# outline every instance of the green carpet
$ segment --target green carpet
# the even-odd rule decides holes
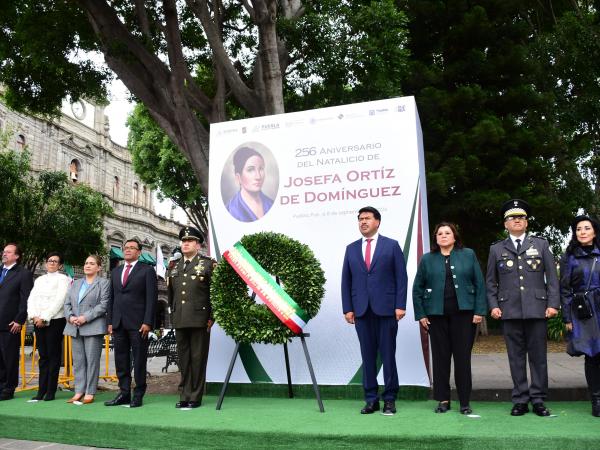
[[[100,394],[93,405],[75,406],[64,402],[70,395],[62,392],[54,402],[25,403],[32,393],[19,393],[14,400],[0,402],[0,437],[105,447],[148,449],[197,448],[248,449],[258,448],[281,449],[379,448],[388,449],[410,448],[495,449],[505,448],[566,449],[598,449],[600,445],[600,419],[590,416],[591,406],[588,402],[555,402],[548,405],[558,417],[540,418],[530,413],[522,417],[509,416],[510,405],[506,403],[473,403],[474,411],[482,418],[467,418],[453,410],[446,414],[433,414],[434,401],[398,401],[398,414],[390,418],[376,413],[366,417],[358,414],[363,402],[356,400],[329,400],[324,403],[326,413],[319,413],[315,399],[291,399],[226,397],[221,411],[215,411],[216,397],[206,397],[202,408],[189,411],[179,411],[174,408],[175,396],[148,395],[144,400],[144,407],[137,409],[103,406],[102,402],[115,394]]]

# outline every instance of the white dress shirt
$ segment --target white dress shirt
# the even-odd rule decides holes
[[[362,239],[362,250],[363,260],[367,261],[366,260],[366,255],[367,239],[372,239],[371,244],[371,256],[370,260],[372,263],[373,259],[373,255],[374,255],[377,242],[379,234],[375,233],[372,237],[368,238],[364,237]]]
[[[121,283],[123,284],[124,275],[127,267],[127,265],[131,265],[130,270],[128,276],[130,276],[133,269],[136,263],[137,265],[138,261],[137,260],[130,263],[126,262],[125,261],[125,266],[124,264],[123,269],[121,276]]]

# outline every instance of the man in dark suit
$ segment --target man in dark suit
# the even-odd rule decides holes
[[[22,254],[21,250],[17,244],[12,243],[5,245],[2,256],[2,270],[0,274],[0,401],[12,399],[18,383],[19,355],[20,338],[21,328],[25,324],[27,316],[27,300],[33,285],[33,274],[18,264]]]
[[[213,323],[212,312],[210,300],[210,282],[215,261],[199,253],[200,245],[203,241],[203,235],[194,227],[185,227],[180,230],[181,250],[183,256],[169,272],[168,281],[168,298],[172,313],[172,323],[176,331],[177,350],[182,380],[182,390],[180,396],[180,401],[176,403],[176,408],[186,409],[200,407],[203,396],[210,338],[210,329]]]
[[[114,269],[111,274],[111,294],[108,307],[108,332],[113,336],[115,365],[119,383],[120,393],[112,400],[105,402],[105,406],[111,406],[128,404],[132,407],[142,407],[142,399],[146,389],[146,371],[148,340],[148,334],[153,327],[157,302],[157,281],[155,271],[151,266],[138,262],[138,258],[141,254],[141,243],[133,238],[125,242],[123,253],[125,264]],[[132,399],[131,394],[131,355],[133,355],[135,386]]]
[[[382,396],[384,402],[383,415],[392,415],[396,413],[395,401],[399,387],[395,356],[398,321],[405,316],[407,293],[407,274],[404,256],[397,241],[378,234],[381,217],[379,211],[372,207],[364,207],[359,210],[358,219],[359,229],[363,237],[347,246],[342,271],[342,303],[346,321],[355,325],[360,345],[363,364],[363,383],[366,405],[361,409],[361,414],[370,414],[380,409],[377,378],[377,353],[381,355],[383,366],[385,387]]]
[[[508,238],[493,244],[490,249],[487,267],[486,282],[488,305],[493,318],[502,320],[502,327],[506,345],[513,384],[512,397],[513,404],[511,415],[520,416],[530,411],[527,404],[531,401],[534,412],[539,416],[550,416],[550,411],[543,405],[548,391],[547,351],[547,319],[556,316],[560,307],[559,284],[555,261],[550,251],[548,242],[543,238],[527,234],[528,217],[530,212],[530,207],[524,200],[514,199],[505,203],[502,208],[505,227],[509,234]],[[530,386],[527,377],[527,359],[529,363],[531,378]]]

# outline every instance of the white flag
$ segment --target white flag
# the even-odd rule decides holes
[[[167,278],[166,277],[166,268],[164,262],[164,258],[161,247],[157,244],[156,257],[156,268],[157,276],[163,279]]]

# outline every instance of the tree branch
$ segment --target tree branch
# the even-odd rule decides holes
[[[235,97],[246,110],[253,116],[259,116],[263,114],[263,109],[258,98],[253,91],[244,84],[237,72],[226,51],[218,29],[210,16],[208,8],[207,2],[203,0],[186,0],[189,7],[199,19],[205,32],[211,48],[215,62],[221,67],[223,74]]]
[[[144,4],[144,0],[135,0],[135,12],[139,22],[140,28],[143,34],[149,41],[152,39],[149,22]]]

